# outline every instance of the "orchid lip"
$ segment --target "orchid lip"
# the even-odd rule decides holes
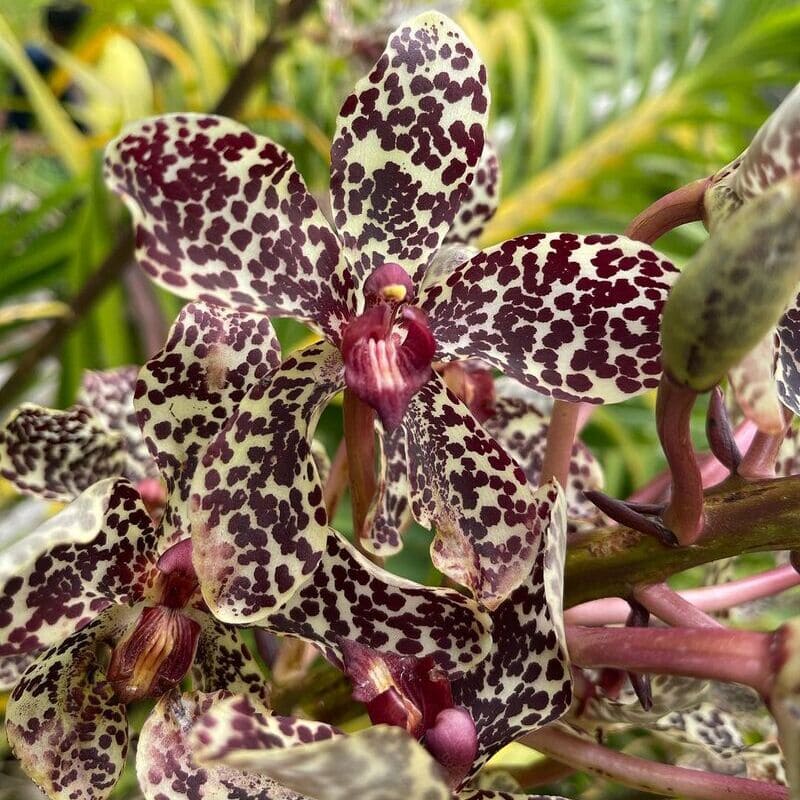
[[[122,639],[115,645],[107,673],[107,679],[122,702],[128,702],[149,697],[157,697],[179,683],[187,673],[194,659],[200,632],[200,625],[174,609],[160,606],[145,608]]]
[[[430,376],[435,343],[429,329],[425,314],[417,308],[405,305],[395,309],[388,303],[384,302],[369,308],[361,315],[350,322],[344,332],[341,351],[345,365],[345,383],[358,397],[376,410],[385,428],[390,431],[399,425],[411,398]],[[393,290],[396,286],[392,284],[388,287]]]

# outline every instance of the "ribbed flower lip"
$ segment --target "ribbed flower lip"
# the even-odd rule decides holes
[[[341,349],[345,367],[345,381],[348,388],[376,410],[385,429],[391,430],[398,426],[411,398],[430,376],[430,366],[436,348],[424,312],[412,306],[381,302],[354,319],[345,328]]]
[[[128,702],[149,697],[158,697],[179,683],[187,673],[194,659],[201,627],[195,622],[174,609],[159,606],[145,608],[126,634],[115,646],[107,673],[107,679],[122,702]]]

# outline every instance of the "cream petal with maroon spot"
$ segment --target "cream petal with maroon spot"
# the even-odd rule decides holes
[[[445,245],[461,244],[466,245],[473,243],[479,238],[485,226],[494,215],[499,204],[500,184],[501,176],[499,159],[492,143],[487,139],[484,143],[483,152],[475,170],[475,177],[462,199],[457,216],[444,241]]]
[[[480,425],[465,406],[448,390],[439,375],[433,375],[412,400],[402,423],[404,427],[412,514],[420,524],[437,532],[431,547],[431,557],[437,568],[452,579],[465,586],[488,608],[496,608],[527,576],[538,548],[541,534],[537,499],[522,470]]]
[[[437,358],[449,359],[479,358],[541,393],[572,402],[617,402],[657,386],[661,372],[660,324],[662,307],[678,273],[673,265],[649,247],[617,235],[576,235],[563,232],[522,235],[478,254],[446,276],[423,287],[418,305],[427,313],[432,334],[437,342]]]
[[[264,800],[310,800],[282,786],[266,776],[245,772],[226,766],[201,766],[196,762],[190,741],[192,726],[214,707],[215,703],[229,695],[225,692],[208,693],[196,692],[182,694],[176,690],[164,696],[156,705],[143,726],[137,747],[136,766],[139,785],[146,800]]]
[[[23,404],[11,414],[0,430],[0,475],[8,480],[21,492],[48,499],[69,502],[97,481],[122,474],[126,467],[126,456],[122,438],[119,433],[109,430],[90,408],[76,405],[66,410],[49,409],[31,404]]]
[[[136,417],[133,401],[139,367],[131,365],[100,371],[85,371],[77,398],[77,404],[91,408],[94,413],[105,425],[107,429],[120,434],[126,455],[123,474],[133,482],[158,477],[158,470],[149,453]]]
[[[10,696],[6,717],[6,730],[11,747],[26,773],[53,800],[104,800],[110,795],[123,769],[128,745],[128,725],[124,706],[115,696],[98,663],[96,652],[97,643],[118,633],[129,621],[130,609],[115,607],[38,658],[26,672]]]
[[[759,129],[745,152],[732,180],[732,187],[736,194],[745,201],[761,193],[771,185],[800,170],[800,85],[797,85]]]
[[[412,18],[391,35],[387,47],[370,73],[359,82],[340,110],[331,151],[331,205],[348,260],[362,277],[385,262],[396,262],[418,279],[452,227],[483,151],[489,99],[485,68],[472,44],[456,24],[435,11]]]
[[[331,530],[326,550],[311,579],[291,597],[281,610],[260,622],[260,626],[277,633],[307,640],[319,646],[331,662],[341,666],[341,639],[354,640],[375,650],[388,650],[403,655],[423,656],[432,655],[441,667],[455,669],[470,669],[485,657],[490,645],[490,624],[488,614],[474,601],[451,589],[427,587],[398,577],[374,565],[341,536]]]
[[[147,445],[167,485],[168,500],[161,524],[160,551],[185,537],[189,532],[186,514],[191,482],[202,450],[218,433],[238,408],[249,390],[258,382],[266,379],[280,365],[280,346],[268,319],[262,315],[247,313],[201,303],[193,303],[184,307],[170,331],[165,347],[148,361],[139,373],[135,402],[138,419]]]
[[[192,483],[190,517],[194,549],[193,560],[206,602],[217,617],[232,623],[254,623],[281,607],[310,577],[319,562],[328,534],[322,489],[310,445],[321,410],[343,384],[343,366],[338,349],[324,342],[310,346],[288,358],[267,382],[255,384],[239,405],[237,412],[205,451]]]
[[[29,535],[0,552],[0,657],[29,653],[54,644],[81,627],[112,603],[131,604],[149,596],[154,590],[157,571],[154,552],[155,538],[150,518],[136,489],[125,479],[119,478],[97,482],[76,500]]]
[[[111,189],[122,196],[132,215],[136,230],[136,253],[139,264],[155,282],[181,297],[274,316],[290,316],[302,320],[336,341],[341,324],[356,310],[354,278],[341,253],[339,242],[307,189],[289,154],[274,142],[227,118],[194,114],[174,114],[137,121],[106,147],[105,179]]]
[[[778,395],[783,404],[796,414],[800,414],[800,294],[791,306],[785,313],[779,322],[776,329],[778,340],[778,351],[775,375]]]
[[[537,553],[528,578],[492,614],[492,647],[488,657],[452,684],[454,703],[470,711],[478,733],[478,755],[471,774],[475,774],[491,756],[512,741],[561,717],[569,708],[572,698],[572,683],[562,615],[563,573],[566,548],[566,505],[562,489],[552,482],[541,487],[542,500],[538,511],[542,526]]]

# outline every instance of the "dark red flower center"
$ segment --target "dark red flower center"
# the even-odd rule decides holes
[[[454,706],[450,681],[445,672],[438,667],[431,656],[420,658],[379,652],[350,639],[341,642],[346,673],[353,683],[353,697],[365,704],[371,721],[375,724],[387,724],[403,728],[411,735],[420,740],[446,771],[452,788],[457,788],[469,772],[477,754],[477,734],[472,717],[466,709]]]
[[[364,293],[367,304],[366,311],[350,322],[344,330],[341,349],[345,367],[345,381],[348,388],[362,400],[374,408],[386,429],[391,430],[399,424],[412,397],[430,376],[435,344],[424,312],[409,303],[415,298],[414,288],[408,275],[399,265],[387,263],[375,270],[365,282]]]

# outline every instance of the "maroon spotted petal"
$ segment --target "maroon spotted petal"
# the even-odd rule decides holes
[[[253,134],[245,127],[226,118],[192,114],[173,114],[136,122],[106,147],[105,176],[109,187],[122,196],[130,210],[136,227],[137,259],[149,276],[166,289],[182,297],[269,315],[296,317],[334,338],[355,307],[353,278],[341,255],[339,243],[305,186],[289,154],[267,138]]]
[[[778,394],[782,403],[796,414],[800,414],[800,294],[781,319],[777,326],[778,346],[778,353],[775,376]]]
[[[65,410],[50,409],[24,403],[6,421],[0,431],[0,475],[10,481],[20,492],[68,503],[97,481],[122,474],[126,466],[126,454],[120,434],[109,430],[91,409],[79,405]]]
[[[398,577],[375,566],[339,535],[331,531],[327,540],[327,548],[311,580],[289,599],[281,610],[260,622],[260,626],[277,633],[297,637],[317,644],[334,664],[342,666],[341,639],[354,640],[372,649],[416,656],[432,655],[443,668],[469,669],[484,658],[489,644],[488,615],[473,601],[452,590],[426,587]]]
[[[206,602],[215,615],[231,623],[255,622],[281,606],[307,580],[316,567],[328,536],[327,521],[320,482],[310,444],[318,418],[327,401],[343,387],[343,366],[338,350],[324,342],[308,347],[287,359],[268,381],[256,384],[239,405],[238,411],[205,452],[193,480],[190,516],[194,549],[193,558]]]
[[[269,715],[252,708],[246,698],[234,697],[218,701],[196,724],[190,740],[197,760],[208,765],[223,764],[255,774],[268,775],[284,786],[316,800],[423,800],[451,800],[451,795],[439,766],[419,743],[400,728],[381,725],[369,728],[351,736],[317,730],[320,723]]]
[[[348,259],[362,277],[386,261],[398,262],[412,276],[420,272],[440,246],[456,218],[483,150],[489,99],[485,68],[471,43],[456,24],[435,11],[418,16],[392,33],[386,49],[369,75],[361,80],[342,106],[331,150],[331,204]]]
[[[761,193],[770,186],[784,178],[800,171],[800,86],[796,86],[759,129],[744,154],[731,182],[732,188],[741,199],[747,200]]]
[[[776,341],[775,330],[770,330],[757,346],[738,363],[728,371],[728,380],[739,407],[746,418],[753,421],[762,432],[769,434],[778,434],[784,429],[785,421],[779,386],[783,372],[779,369],[779,376],[776,381],[776,349],[782,359],[787,355],[792,358],[791,351],[782,347],[776,348]],[[791,368],[791,359],[787,365]]]
[[[85,372],[77,399],[77,404],[90,408],[109,430],[121,434],[126,456],[124,475],[134,482],[158,476],[157,468],[147,449],[138,423],[133,405],[133,401],[139,366],[124,366],[109,370]]]
[[[220,431],[255,383],[265,378],[280,365],[280,346],[266,317],[199,303],[190,304],[183,309],[171,330],[164,348],[146,363],[139,375],[135,403],[139,421],[147,444],[167,485],[168,499],[162,522],[161,550],[189,534],[186,512],[191,483],[201,451]]]
[[[42,652],[37,650],[30,653],[0,657],[0,691],[4,692],[12,690],[18,682],[20,678],[38,656]]]
[[[0,552],[0,657],[36,651],[60,641],[84,625],[112,603],[131,604],[151,594],[156,576],[154,553],[155,537],[150,518],[135,488],[126,479],[108,479],[94,485],[68,506],[27,536]]]
[[[500,163],[491,141],[487,139],[484,144],[482,155],[476,167],[475,176],[469,188],[462,199],[458,214],[444,241],[445,244],[471,244],[476,242],[488,221],[493,217],[499,204],[500,182]]]
[[[455,705],[465,707],[472,715],[478,732],[479,752],[472,771],[473,776],[491,756],[507,744],[563,715],[571,704],[572,688],[562,615],[563,570],[566,546],[566,516],[563,492],[550,482],[540,489],[538,551],[529,576],[491,615],[493,623],[492,649],[488,657],[452,684]]]
[[[203,718],[218,702],[228,696],[227,692],[204,693],[194,692],[183,694],[176,690],[162,697],[151,712],[142,728],[137,747],[136,764],[139,786],[148,800],[239,800],[306,800],[295,793],[285,789],[267,776],[248,773],[226,766],[202,766],[197,764],[190,739],[193,725]]]
[[[195,688],[208,692],[223,690],[239,693],[247,693],[260,700],[266,700],[268,695],[264,677],[237,629],[218,620],[209,614],[191,609],[182,612],[199,624],[201,629],[192,672]]]
[[[483,252],[458,267],[452,274],[423,288],[419,303],[428,315],[440,358],[480,358],[541,393],[573,402],[617,402],[656,386],[661,373],[659,332],[662,306],[678,273],[673,265],[647,246],[616,235],[580,236],[566,233],[526,234]]]
[[[6,718],[6,730],[11,748],[30,778],[55,800],[87,799],[104,800],[110,795],[123,769],[128,745],[128,726],[125,707],[115,696],[98,662],[96,650],[98,643],[119,632],[120,625],[115,617],[126,609],[114,608],[39,657],[24,675],[10,697]]]
[[[467,588],[488,608],[495,608],[526,578],[539,543],[537,505],[524,473],[496,441],[489,436],[463,404],[448,390],[439,376],[435,374],[412,399],[402,424],[405,431],[412,514],[420,524],[437,532],[431,547],[432,560],[439,570]]]

